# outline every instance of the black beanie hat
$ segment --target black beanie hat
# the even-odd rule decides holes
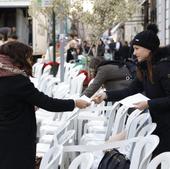
[[[147,26],[147,30],[145,31],[143,31],[137,34],[132,41],[132,45],[138,45],[143,47],[152,51],[154,51],[159,47],[160,43],[160,41],[157,35],[158,31],[158,29],[156,25],[154,24],[150,24]]]

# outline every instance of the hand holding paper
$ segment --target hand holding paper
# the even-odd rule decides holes
[[[132,104],[134,105],[134,108],[136,108],[140,110],[143,110],[148,108],[149,107],[148,102],[148,101],[142,101],[140,102]]]
[[[121,103],[124,105],[128,106],[129,107],[136,108],[142,110],[148,108],[148,100],[150,99],[140,93],[136,94],[135,94],[131,96],[125,98],[119,101]]]

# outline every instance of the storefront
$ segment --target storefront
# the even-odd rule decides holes
[[[0,3],[0,27],[15,27],[16,29],[16,33],[20,41],[21,41],[28,44],[32,43],[32,39],[31,36],[32,30],[31,19],[28,14],[28,7],[30,4],[30,0],[1,0]]]

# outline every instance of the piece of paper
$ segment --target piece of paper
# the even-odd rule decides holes
[[[128,107],[134,107],[134,105],[132,104],[137,103],[143,101],[151,100],[149,98],[140,93],[130,96],[127,97],[119,101],[120,103]]]
[[[88,97],[84,95],[79,98],[82,99],[88,102],[91,102],[91,98]]]

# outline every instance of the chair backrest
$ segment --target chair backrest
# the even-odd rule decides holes
[[[138,109],[134,109],[136,110],[132,111],[128,118],[126,123],[125,130],[126,132],[130,132],[129,131],[131,124],[135,118],[139,116],[143,111]],[[127,134],[128,136],[128,133]]]
[[[150,135],[142,138],[136,143],[132,154],[131,161],[130,169],[146,169],[152,155],[152,153],[155,149],[159,143],[159,137],[155,135]]]
[[[69,130],[65,132],[58,140],[58,144],[63,145],[69,144],[68,143],[69,141],[69,143],[73,142],[74,143],[75,130]]]
[[[115,120],[113,126],[112,134],[116,134],[120,132],[124,129],[127,116],[127,112],[129,108],[126,106],[122,105],[117,111],[115,118]]]
[[[34,77],[39,78],[42,74],[42,69],[44,64],[42,63],[36,62],[38,63],[35,63],[32,67],[32,72]]]
[[[65,62],[65,66],[64,77],[64,82],[70,82],[68,81],[69,77],[69,73],[71,70],[75,65],[75,63],[69,63]]]
[[[127,138],[129,138],[136,137],[139,132],[145,125],[149,124],[150,114],[148,113],[143,113],[141,114],[134,119],[131,124],[127,135],[128,135]]]
[[[117,133],[122,131],[122,127],[124,126],[125,118],[125,116],[127,112],[128,108],[124,106],[121,106],[120,108],[120,104],[119,102],[115,102],[113,106],[113,108],[110,114],[110,115],[107,126],[105,140],[108,140],[112,133],[113,134],[117,134]],[[113,132],[112,130],[113,127]]]
[[[94,159],[94,157],[92,153],[83,153],[81,154],[74,159],[71,163],[68,169],[90,169],[92,167]]]
[[[139,136],[146,136],[152,134],[155,129],[156,129],[157,125],[156,123],[150,123],[146,125],[136,134]]]
[[[50,97],[52,97],[52,93],[54,93],[52,91],[53,87],[58,85],[59,81],[56,77],[52,77],[48,83],[47,83],[46,87],[47,91],[46,89],[46,94]]]
[[[68,85],[64,83],[59,83],[58,85],[54,85],[52,89],[52,95],[54,98],[63,99],[69,92],[69,85]]]
[[[170,152],[164,152],[158,155],[150,161],[149,165],[148,165],[147,169],[157,169],[158,166],[161,165],[161,169],[170,169]]]
[[[51,65],[47,65],[47,67],[46,65],[43,71],[43,74],[48,74],[49,76],[52,66]]]
[[[77,81],[77,88],[76,93],[80,98],[83,88],[83,83],[86,77],[86,75],[82,73],[79,75],[78,74]]]
[[[75,95],[80,96],[82,91],[83,85],[83,83],[86,77],[84,74],[80,74],[72,78],[70,88],[70,95]]]
[[[44,74],[39,78],[39,79],[37,88],[41,91],[45,91],[46,89],[47,82],[51,81],[49,80],[52,79],[52,75]]]
[[[66,133],[68,126],[70,123],[70,121],[66,121],[68,122],[63,122],[63,124],[58,127],[55,133],[53,138],[54,144],[54,145],[58,144],[58,141],[61,136],[65,133]]]
[[[127,139],[129,139],[135,137],[141,136],[143,137],[147,135],[147,134],[151,132],[146,130],[146,129],[150,130],[148,129],[150,128],[145,128],[145,133],[143,128],[147,125],[150,124],[151,124],[149,118],[150,120],[150,114],[148,113],[143,113],[141,114],[135,118],[133,120],[130,125],[129,130],[127,132],[127,136],[126,134]],[[132,143],[124,147],[124,150],[121,151],[125,151],[128,157],[131,158],[133,152],[134,146],[135,148],[135,143]],[[143,130],[142,131],[142,132],[139,131]]]
[[[58,168],[58,164],[59,164],[60,157],[62,154],[62,148],[64,148],[60,145],[56,145],[58,146],[54,146],[49,149],[44,155],[40,164],[40,169],[54,169]]]

